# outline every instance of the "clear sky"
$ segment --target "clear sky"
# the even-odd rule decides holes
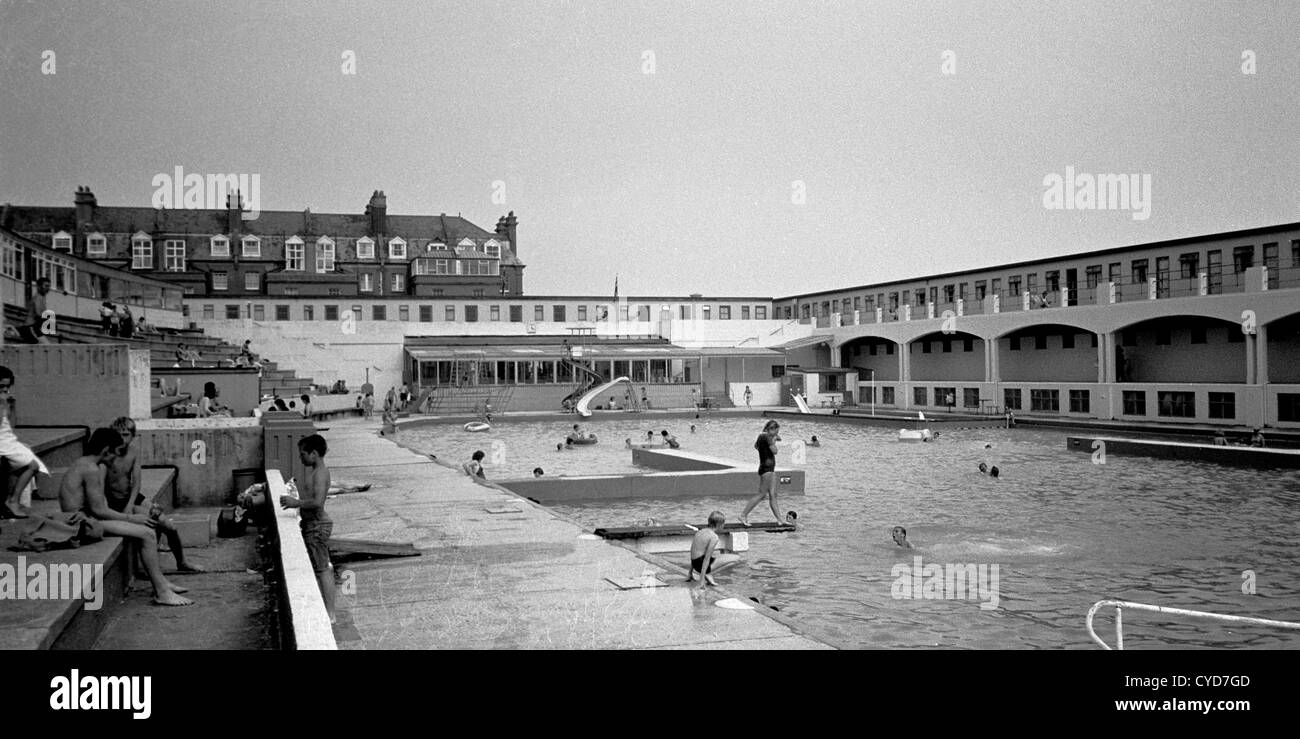
[[[361,213],[373,189],[385,190],[390,214],[459,213],[489,230],[507,210],[515,210],[528,293],[607,294],[618,272],[622,294],[777,296],[1162,239],[1300,220],[1300,2],[1273,2],[712,2],[69,2],[0,0],[0,203],[70,206],[77,185],[90,185],[101,205],[149,205],[158,172],[258,173],[263,209]],[[1069,166],[1079,173],[1151,175],[1150,218],[1136,221],[1129,210],[1053,210],[1043,207],[1044,178]],[[55,51],[55,75],[42,74],[44,51]],[[355,52],[356,75],[343,74],[344,51]],[[1242,74],[1246,50],[1252,51],[1256,74]]]

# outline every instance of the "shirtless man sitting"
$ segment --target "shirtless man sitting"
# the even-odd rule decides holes
[[[153,506],[145,506],[140,491],[142,475],[138,452],[133,443],[137,436],[135,422],[126,416],[115,419],[111,427],[123,440],[122,453],[109,459],[104,465],[106,470],[105,483],[105,497],[110,508],[119,513],[150,514]],[[154,528],[165,536],[176,561],[176,569],[181,572],[196,573],[206,571],[186,562],[179,533],[168,516],[150,515]]]
[[[112,429],[101,428],[94,431],[86,445],[86,456],[79,457],[68,469],[63,479],[59,494],[60,506],[64,512],[83,512],[100,521],[106,535],[139,540],[146,569],[154,589],[154,602],[161,605],[176,606],[192,605],[192,601],[181,596],[186,589],[171,584],[163,575],[157,551],[156,522],[145,515],[120,513],[109,507],[104,492],[104,470],[100,467],[119,455],[124,439]]]

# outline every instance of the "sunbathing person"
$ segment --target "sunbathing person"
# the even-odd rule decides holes
[[[95,430],[86,444],[85,455],[77,459],[68,469],[63,479],[59,494],[61,510],[68,513],[82,512],[100,521],[106,535],[138,540],[145,566],[154,589],[154,602],[161,605],[176,606],[192,605],[192,601],[181,596],[186,589],[173,585],[163,575],[157,551],[157,538],[154,528],[158,523],[146,515],[121,513],[113,510],[108,504],[103,489],[103,472],[100,468],[118,455],[123,443],[122,437],[112,429],[101,428]]]
[[[155,509],[152,505],[146,507],[140,490],[142,477],[138,451],[133,443],[137,436],[135,423],[131,418],[123,416],[113,420],[112,429],[124,440],[119,455],[112,456],[105,464],[105,496],[109,507],[118,513],[147,514],[154,522],[154,529],[165,536],[176,563],[176,569],[181,572],[205,572],[202,568],[190,564],[186,561],[180,536],[178,531],[169,517],[161,515],[161,509]]]

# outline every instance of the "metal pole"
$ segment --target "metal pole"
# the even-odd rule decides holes
[[[875,416],[875,402],[876,388],[874,376],[874,368],[870,370],[871,376],[871,412],[872,416]]]

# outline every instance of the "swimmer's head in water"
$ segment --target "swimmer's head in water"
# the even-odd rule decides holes
[[[992,477],[997,478],[1000,474],[999,470],[997,466],[992,466],[989,473]]]
[[[545,474],[541,467],[536,467],[533,471],[534,477],[541,477]]]
[[[691,432],[693,433],[696,431],[696,427],[693,423],[690,427]]]
[[[708,522],[709,526],[716,529],[722,527],[725,523],[725,515],[719,511],[715,510],[709,515]]]
[[[891,535],[895,543],[900,546],[911,547],[911,545],[907,540],[907,533],[905,528],[901,526],[894,526],[891,531]]]
[[[557,443],[556,447],[557,451],[559,451],[563,449],[563,444],[559,443]]]
[[[786,517],[786,523],[793,523],[797,521],[798,515],[795,511],[792,510],[787,512]]]
[[[987,463],[981,462],[978,466],[979,472],[987,474],[988,468]]]

